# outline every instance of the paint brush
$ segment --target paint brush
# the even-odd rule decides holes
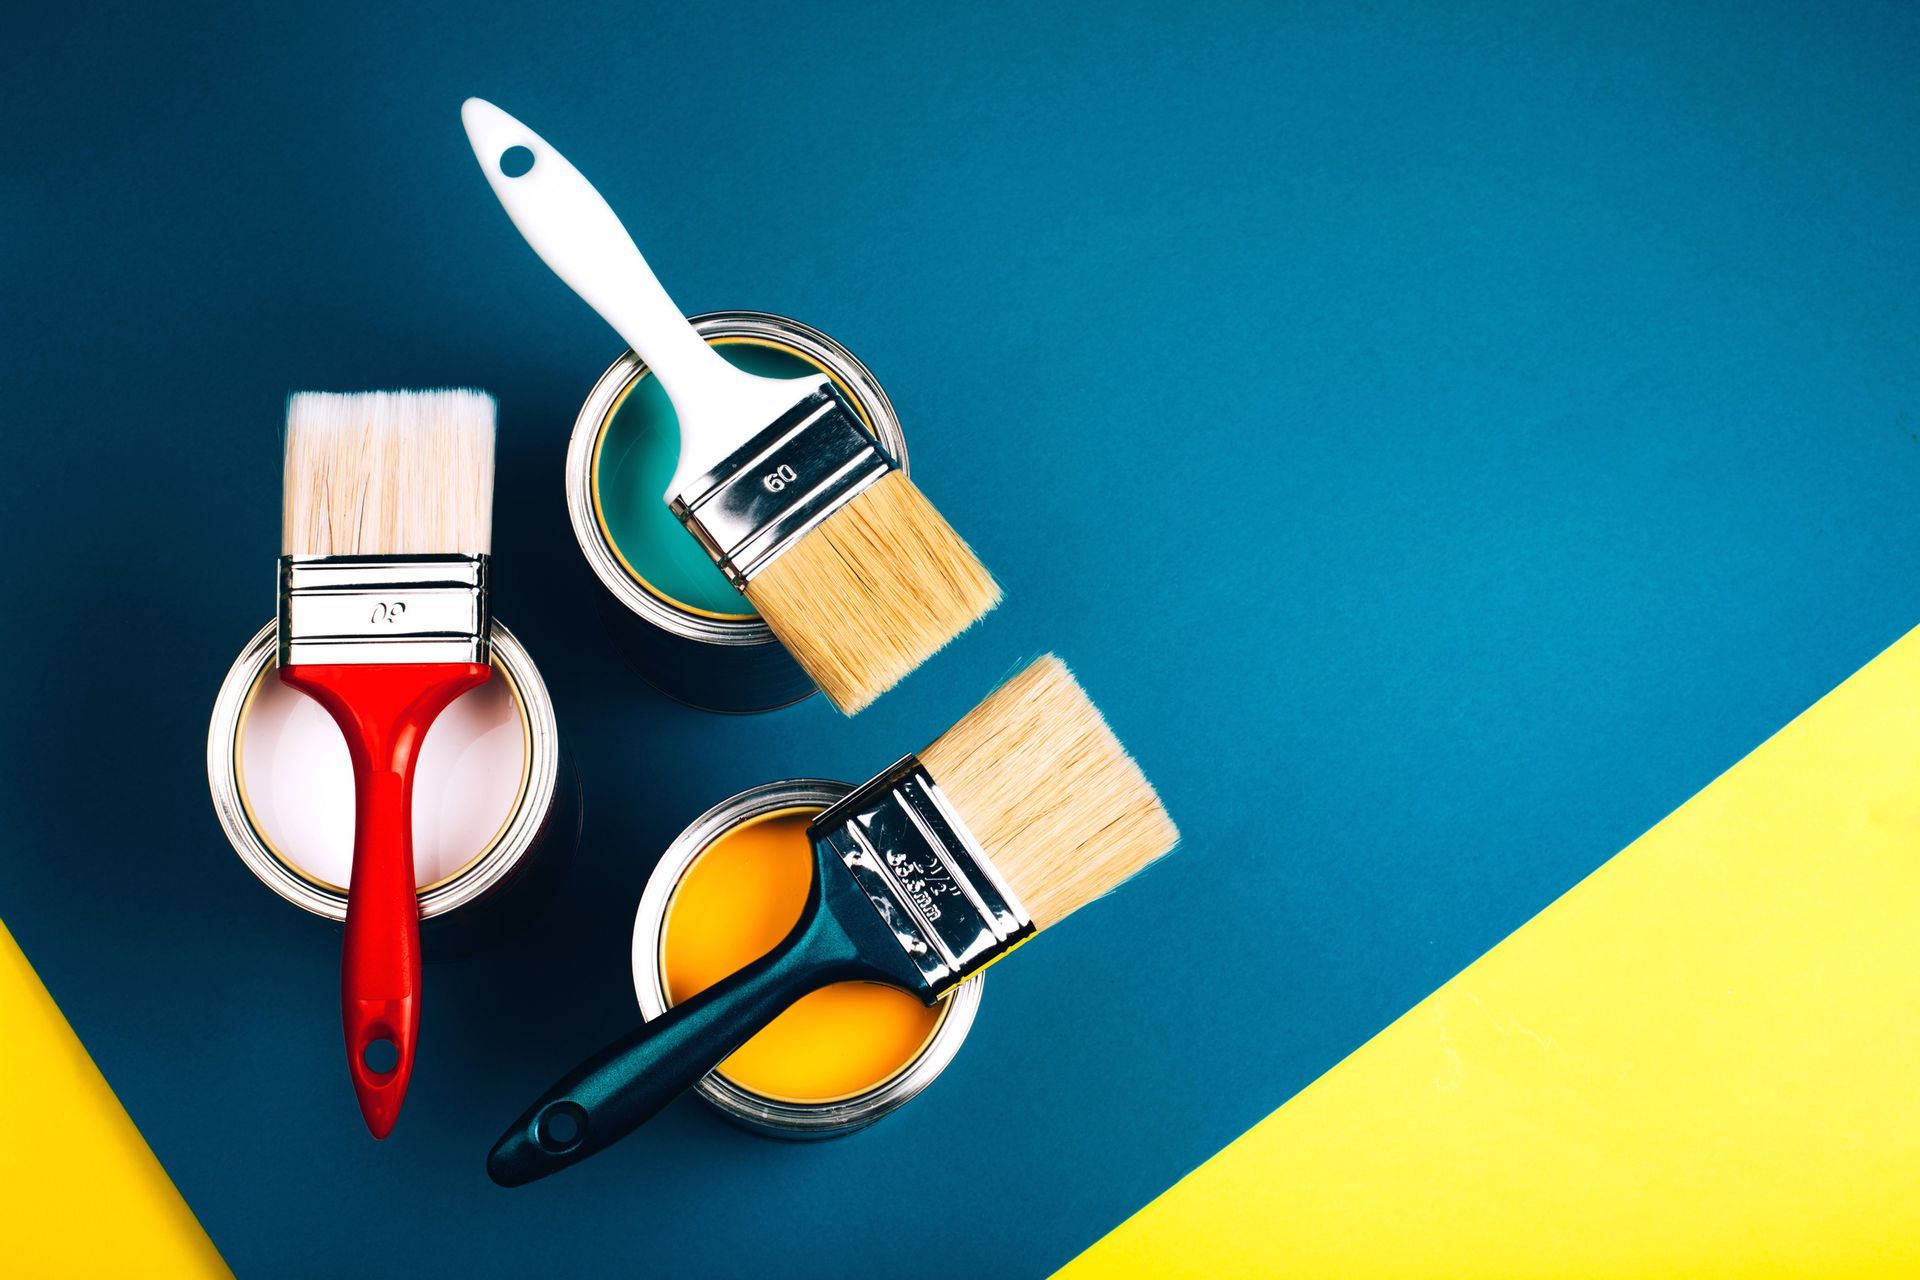
[[[393,1128],[413,1070],[420,1011],[421,969],[411,806],[418,751],[431,723],[458,696],[490,677],[488,578],[495,426],[495,402],[476,390],[348,394],[299,392],[289,399],[284,472],[283,554],[279,563],[278,660],[280,680],[314,698],[334,718],[346,740],[355,784],[355,825],[342,965],[342,1016],[351,1078],[366,1126],[379,1139]],[[392,1046],[391,1066],[368,1061],[384,1044]]]
[[[1062,662],[1048,655],[1004,685],[918,756],[910,755],[821,814],[809,827],[815,862],[812,888],[798,923],[773,950],[586,1061],[547,1091],[498,1141],[487,1159],[490,1177],[514,1187],[546,1176],[601,1150],[652,1117],[799,998],[834,981],[863,980],[893,984],[934,1005],[983,968],[1168,852],[1179,836],[1154,791]]]
[[[476,98],[465,102],[461,116],[482,171],[518,229],[548,266],[611,325],[658,378],[678,417],[682,452],[665,500],[821,689],[848,715],[863,708],[1000,601],[999,587],[963,541],[870,433],[828,377],[773,379],[741,371],[712,350],[669,298],[626,230],[598,192],[548,143],[501,109]],[[502,160],[517,149],[531,157],[531,166],[510,176]]]

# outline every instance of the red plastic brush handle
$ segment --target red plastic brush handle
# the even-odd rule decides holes
[[[280,668],[281,681],[313,697],[332,715],[346,739],[355,780],[355,836],[342,965],[342,1012],[349,1068],[363,1118],[375,1138],[385,1138],[396,1121],[413,1069],[420,1011],[421,968],[411,812],[415,766],[422,741],[435,718],[462,693],[487,681],[491,667],[470,664],[302,664]],[[391,1069],[375,1071],[364,1059],[369,1047],[384,1039],[397,1048],[397,1060]]]

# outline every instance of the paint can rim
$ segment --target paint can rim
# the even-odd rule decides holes
[[[597,495],[599,449],[619,404],[648,368],[630,349],[615,359],[596,381],[575,419],[566,462],[566,503],[576,542],[595,577],[624,609],[669,634],[716,646],[778,645],[770,627],[756,615],[716,615],[675,600],[646,582],[614,545],[604,524]],[[689,321],[704,338],[756,342],[799,356],[830,376],[904,473],[910,470],[904,433],[890,400],[867,366],[832,337],[797,320],[767,312],[734,310],[700,314]]]
[[[757,1132],[795,1140],[834,1137],[866,1127],[916,1097],[950,1064],[970,1031],[984,990],[984,975],[975,975],[948,997],[940,1022],[914,1059],[880,1084],[850,1097],[818,1102],[800,1102],[773,1098],[745,1089],[716,1072],[709,1073],[695,1088],[702,1100],[739,1125]],[[691,866],[721,835],[754,818],[797,808],[825,808],[855,790],[851,785],[827,779],[796,778],[762,784],[733,795],[694,819],[668,846],[650,876],[637,907],[632,947],[632,968],[636,997],[645,1020],[660,1017],[668,1007],[662,953],[666,921],[675,890]]]
[[[557,723],[549,692],[526,650],[505,626],[494,620],[491,635],[494,668],[506,679],[520,717],[523,736],[523,763],[519,795],[506,822],[481,852],[456,872],[419,890],[421,920],[439,918],[479,899],[512,875],[538,843],[556,799],[560,769]],[[277,621],[268,621],[241,650],[223,681],[210,718],[207,749],[209,787],[216,814],[233,848],[250,871],[279,896],[312,915],[344,923],[347,909],[347,892],[304,875],[279,855],[256,825],[247,805],[240,758],[241,728],[258,684],[273,667],[277,651]]]

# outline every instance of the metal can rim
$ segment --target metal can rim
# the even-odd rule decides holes
[[[629,572],[602,529],[593,501],[595,446],[622,394],[647,368],[630,349],[615,359],[596,381],[576,417],[569,443],[565,477],[567,506],[576,541],[593,574],[624,608],[671,634],[714,645],[743,646],[777,643],[770,627],[758,617],[716,617],[677,607],[645,586]],[[792,348],[825,368],[852,396],[871,429],[905,473],[909,468],[904,434],[890,400],[866,365],[833,338],[799,321],[767,312],[735,310],[704,313],[688,320],[705,337],[757,339]]]
[[[965,1040],[976,1015],[984,987],[984,974],[971,978],[944,1001],[948,1006],[933,1034],[912,1061],[880,1085],[864,1093],[827,1102],[799,1103],[766,1097],[738,1086],[716,1071],[707,1074],[695,1088],[700,1097],[730,1119],[756,1131],[786,1138],[818,1138],[836,1136],[863,1128],[901,1106],[925,1089],[950,1063]],[[637,1000],[646,1021],[662,1016],[667,1006],[661,950],[668,908],[680,881],[695,860],[724,832],[752,818],[787,809],[828,806],[855,790],[850,785],[829,779],[799,778],[765,783],[730,796],[693,820],[669,845],[647,881],[637,910],[632,948],[632,969]]]
[[[494,665],[507,677],[522,720],[525,757],[521,795],[507,821],[485,850],[457,873],[424,889],[418,897],[422,920],[443,916],[479,898],[511,874],[534,845],[553,803],[560,773],[557,724],[549,692],[526,650],[503,624],[494,620],[491,638]],[[207,762],[210,789],[216,813],[228,840],[250,871],[278,895],[311,914],[343,923],[347,909],[347,894],[299,875],[268,846],[248,814],[241,786],[238,755],[241,720],[250,695],[262,672],[274,662],[277,646],[277,621],[269,621],[242,649],[224,679],[214,705],[208,733]]]

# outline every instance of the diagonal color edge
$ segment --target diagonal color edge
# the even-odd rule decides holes
[[[227,1267],[61,1014],[9,932],[0,923],[0,1025],[6,1032],[0,1055],[0,1096],[8,1100],[6,1130],[0,1141],[0,1274],[15,1276],[134,1276],[164,1280],[230,1276]]]
[[[1914,630],[1548,908],[1301,1093],[1069,1264],[1062,1280],[1245,1276],[1447,1277],[1920,1276],[1920,1003],[1920,630]]]

